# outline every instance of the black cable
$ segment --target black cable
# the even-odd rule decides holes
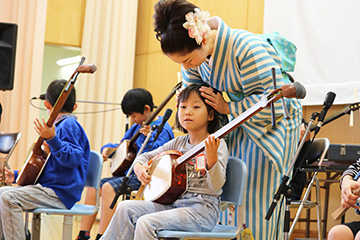
[[[121,109],[121,107],[118,107],[114,108],[106,110],[95,111],[89,112],[77,112],[71,113],[75,115],[82,114],[88,114],[103,113],[107,112],[114,111]],[[31,106],[35,108],[43,111],[47,111],[47,109],[36,106],[32,103],[33,98],[32,100],[31,98],[29,102]]]

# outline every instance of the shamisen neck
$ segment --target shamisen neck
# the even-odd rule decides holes
[[[213,134],[212,135],[216,138],[222,138],[237,127],[239,126],[250,118],[257,113],[263,109],[268,105],[268,103],[266,95],[264,95],[262,99],[254,105],[248,109],[240,115],[224,126]],[[180,164],[185,161],[194,157],[204,150],[205,146],[205,140],[207,139],[205,139],[184,154],[176,160],[176,164]]]

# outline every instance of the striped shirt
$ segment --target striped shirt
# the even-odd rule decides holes
[[[284,99],[290,115],[290,119],[284,119],[282,105],[280,101],[274,103],[277,121],[276,127],[271,126],[271,108],[265,108],[233,131],[229,133],[228,140],[230,155],[238,157],[244,160],[248,168],[244,208],[246,225],[250,227],[255,239],[275,239],[275,229],[277,215],[276,210],[269,222],[264,219],[266,212],[270,205],[277,188],[281,182],[281,178],[287,171],[297,147],[302,114],[301,102],[296,99]],[[194,83],[207,83],[218,90],[226,93],[229,98],[230,119],[237,117],[257,103],[264,95],[274,90],[271,68],[276,68],[276,88],[290,82],[281,72],[281,59],[270,45],[259,36],[244,30],[230,28],[218,17],[208,19],[209,26],[213,29],[218,29],[213,53],[209,62],[204,62],[200,66],[186,70],[182,68],[183,82],[185,86]],[[280,229],[284,225],[280,222]]]

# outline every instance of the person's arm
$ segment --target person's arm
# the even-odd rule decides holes
[[[78,167],[84,154],[84,150],[81,146],[83,145],[81,141],[87,141],[87,137],[83,133],[78,123],[73,121],[63,122],[67,120],[62,120],[62,125],[58,130],[56,135],[51,139],[46,141],[50,148],[53,159],[60,165],[67,168],[74,168]]]
[[[356,181],[349,175],[345,175],[342,179],[341,190],[341,205],[344,207],[351,207],[355,208],[360,209],[360,207],[355,205],[359,196],[354,193],[358,191],[359,191],[360,186],[360,182]]]
[[[207,168],[207,179],[208,185],[213,192],[216,192],[220,190],[223,186],[226,180],[226,169],[229,156],[228,153],[228,149],[226,145],[226,142],[222,139],[221,139],[217,149],[217,154],[215,154],[217,157],[217,161],[210,167],[209,165]],[[213,161],[211,157],[212,156],[209,157],[211,158],[206,160],[209,161]],[[207,157],[208,158],[208,154]]]
[[[356,195],[355,192],[359,191],[360,186],[360,182],[354,180],[354,177],[359,173],[360,169],[360,159],[358,159],[357,162],[349,166],[347,170],[345,171],[344,172],[340,180],[341,196],[341,205],[344,207],[353,207],[359,209],[360,209],[359,207],[355,205],[359,196]]]
[[[150,166],[148,166],[148,163],[151,159],[159,154],[171,149],[173,149],[173,142],[171,141],[152,151],[144,153],[136,157],[134,161],[134,171],[137,176],[139,181],[144,185],[148,184],[151,180],[151,176],[148,173],[149,168],[150,170]]]

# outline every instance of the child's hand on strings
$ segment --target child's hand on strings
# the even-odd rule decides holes
[[[214,164],[218,161],[218,156],[217,151],[220,143],[220,139],[214,139],[216,138],[212,135],[210,135],[205,141],[205,148],[207,164],[207,169],[211,169]]]
[[[146,136],[147,136],[150,131],[151,127],[150,125],[142,125],[144,126],[140,129],[140,133],[141,133]]]
[[[150,183],[151,179],[151,177],[148,173],[148,172],[150,169],[150,165],[143,165],[139,163],[136,163],[134,166],[134,171],[137,176],[138,180],[143,184],[141,185],[146,185]]]

